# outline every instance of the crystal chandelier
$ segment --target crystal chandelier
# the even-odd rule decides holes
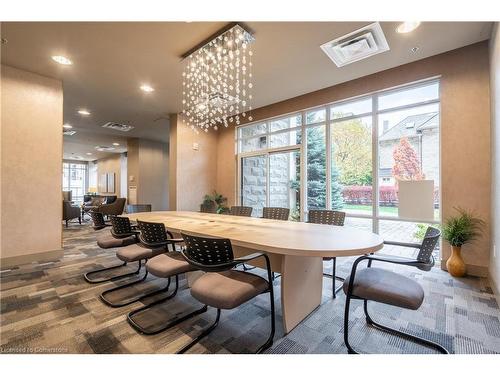
[[[182,116],[184,123],[196,131],[202,130],[206,132],[212,127],[216,131],[221,124],[226,127],[230,124],[238,125],[245,119],[252,122],[252,117],[249,113],[252,109],[250,103],[252,99],[252,55],[251,44],[256,39],[240,24],[235,23],[229,25],[190,51],[183,55],[184,70],[182,74],[183,78],[183,107]]]

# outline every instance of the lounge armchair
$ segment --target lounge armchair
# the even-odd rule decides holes
[[[68,224],[69,220],[70,220],[78,218],[80,225],[81,223],[81,214],[80,207],[76,206],[73,205],[71,201],[63,201],[63,219],[66,223],[66,227],[68,227]]]

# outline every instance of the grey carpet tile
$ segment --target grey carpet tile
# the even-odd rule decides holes
[[[99,297],[100,292],[127,281],[123,280],[113,283],[89,284],[84,281],[82,274],[91,270],[119,264],[113,249],[105,250],[96,247],[96,233],[89,225],[70,224],[69,228],[64,230],[64,256],[60,261],[28,264],[0,272],[1,294],[0,353],[173,353],[215,320],[214,308],[157,335],[147,336],[138,333],[126,322],[126,313],[164,296],[167,292],[135,304],[114,309],[103,304]],[[493,293],[487,279],[474,277],[454,279],[437,267],[428,272],[400,267],[394,269],[418,281],[425,289],[425,301],[419,310],[411,311],[374,303],[368,304],[372,317],[382,323],[403,331],[437,341],[454,353],[500,353],[500,315],[497,297]],[[345,297],[341,290],[336,299],[332,299],[332,279],[324,278],[322,304],[285,337],[281,320],[280,295],[280,277],[274,281],[276,310],[276,332],[274,344],[267,353],[347,353],[343,341],[343,320]],[[212,333],[191,349],[189,353],[252,353],[266,340],[270,326],[269,295],[262,295],[231,311],[223,311],[219,325]],[[432,349],[373,328],[366,324],[362,303],[353,300],[349,323],[349,334],[352,345],[362,353],[433,353]],[[201,306],[190,295],[185,279],[181,277],[179,292],[175,298],[141,314],[137,319],[144,325],[151,328],[160,326],[173,317]],[[150,275],[146,282],[129,289],[116,292],[109,297],[116,300],[131,297],[134,293],[164,287],[165,281]],[[345,276],[349,273],[353,258],[339,259],[337,261],[337,275]],[[125,268],[105,273],[111,274],[132,271],[134,264]],[[325,272],[331,273],[331,262],[324,262]],[[257,269],[250,272],[264,273]]]

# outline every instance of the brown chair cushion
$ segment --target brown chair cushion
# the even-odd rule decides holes
[[[169,252],[167,253],[158,255],[148,261],[146,265],[147,270],[152,274],[157,277],[166,278],[183,273],[193,271],[197,269],[189,264],[184,258],[181,253],[177,252]]]
[[[135,236],[131,236],[119,239],[115,238],[109,232],[98,236],[97,241],[98,246],[105,249],[109,248],[118,247],[122,247],[127,246],[133,244],[137,242]]]
[[[416,310],[421,306],[424,298],[424,290],[417,282],[409,278],[391,271],[372,267],[358,270],[355,275],[353,291],[352,294],[357,297],[378,302],[409,309]],[[347,294],[350,276],[346,278],[343,287],[343,291]]]
[[[233,270],[217,273],[206,273],[195,281],[191,288],[191,293],[193,297],[202,303],[216,308],[225,309],[232,309],[242,304],[267,290],[268,286],[268,282],[260,276],[245,272]]]
[[[152,249],[145,247],[140,244],[134,244],[119,249],[116,254],[119,259],[125,262],[130,262],[137,261],[145,259],[148,259],[163,253],[166,251],[164,247],[160,247]]]

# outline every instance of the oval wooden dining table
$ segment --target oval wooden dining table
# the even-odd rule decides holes
[[[258,251],[266,252],[270,258],[273,271],[281,273],[281,300],[283,324],[285,333],[289,332],[320,305],[322,293],[323,264],[322,257],[331,257],[357,256],[378,251],[383,247],[383,239],[377,234],[353,228],[289,221],[282,221],[258,218],[180,211],[157,211],[131,214],[127,215],[131,220],[138,220],[163,223],[168,230],[178,236],[182,232],[196,235],[221,237],[230,239],[236,257],[246,255]],[[251,262],[252,265],[264,268],[262,261]],[[189,285],[196,276],[188,275]]]

